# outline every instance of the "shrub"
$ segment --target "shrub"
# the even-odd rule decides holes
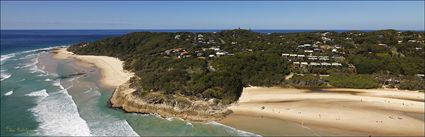
[[[350,75],[340,74],[335,74],[337,75],[332,75],[327,78],[325,78],[329,83],[330,84],[336,87],[345,88],[359,88],[363,89],[378,88],[379,86],[379,85],[378,81],[371,76],[370,75],[354,74]]]

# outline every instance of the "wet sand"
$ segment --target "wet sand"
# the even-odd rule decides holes
[[[71,52],[66,51],[66,48],[58,48],[60,49],[56,49],[51,52],[55,54],[53,57],[57,59],[62,59],[73,58],[79,61],[84,62],[82,65],[86,63],[92,64],[99,68],[101,72],[101,80],[100,78],[101,83],[107,86],[111,87],[115,87],[120,85],[128,81],[134,74],[124,70],[123,67],[123,62],[116,58],[104,56],[79,55],[74,54]]]
[[[245,88],[242,95],[237,104],[230,107],[235,113],[231,114],[230,118],[234,119],[241,115],[282,120],[281,124],[285,125],[288,121],[297,123],[303,127],[308,127],[313,130],[321,128],[334,129],[329,135],[402,135],[424,136],[424,121],[420,116],[424,114],[424,104],[423,93],[411,91],[386,90],[380,89],[363,90],[349,89],[327,89],[323,91],[313,91],[306,89],[265,88],[255,87]],[[255,125],[262,122],[256,120],[234,121],[236,120],[223,119],[221,122],[236,128],[247,128],[243,125]],[[279,124],[272,124],[269,126],[266,125],[258,127],[254,130],[247,129],[247,131],[267,131]],[[284,135],[299,135],[289,132]],[[323,130],[326,136],[329,130]],[[415,102],[411,99],[420,100]],[[294,130],[303,130],[294,128]],[[269,133],[262,133],[266,135]]]
[[[269,117],[263,116],[245,115],[242,113],[235,112],[219,122],[229,126],[236,127],[241,130],[252,132],[264,136],[338,136],[347,135],[366,136],[367,134],[359,132],[345,130],[333,128],[328,128],[306,124],[302,125],[296,122]]]

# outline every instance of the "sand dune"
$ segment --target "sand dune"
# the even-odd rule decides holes
[[[424,114],[424,94],[419,92],[409,91],[375,89],[369,90],[345,89],[328,89],[325,91],[314,91],[302,89],[266,88],[254,87],[249,88],[245,88],[242,95],[237,104],[230,107],[236,114],[239,114],[272,118],[293,121],[306,126],[311,125],[356,131],[370,135],[407,135],[424,136],[424,123],[422,115]],[[414,118],[412,115],[420,116]],[[247,122],[247,124],[256,124],[252,123]]]
[[[101,79],[101,83],[107,86],[110,86],[115,87],[120,85],[124,83],[130,79],[133,75],[133,73],[128,72],[123,69],[123,62],[116,58],[105,56],[100,56],[82,55],[78,55],[74,54],[71,52],[66,51],[66,48],[60,48],[53,51],[57,53],[55,53],[54,58],[61,59],[73,58],[79,60],[83,62],[89,63],[94,65],[100,69],[102,77]]]

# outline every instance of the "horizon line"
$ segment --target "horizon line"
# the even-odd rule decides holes
[[[358,31],[369,31],[384,30],[388,30],[407,31],[425,31],[425,29],[396,29],[392,28],[378,29],[290,29],[278,28],[268,29],[264,29],[258,28],[260,29],[244,28],[208,28],[204,29],[194,28],[173,28],[169,29],[159,28],[143,28],[139,29],[139,28],[132,29],[128,28],[118,29],[113,28],[111,29],[70,29],[66,28],[56,29],[37,29],[39,28],[33,29],[1,29],[0,27],[0,30],[235,30],[239,29],[246,30],[313,30],[322,31],[331,30]]]

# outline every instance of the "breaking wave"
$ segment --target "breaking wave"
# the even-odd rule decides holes
[[[13,57],[17,55],[14,53],[10,53],[12,54],[1,55],[0,57],[0,61],[1,63],[0,64],[3,65],[8,59]]]
[[[13,91],[14,90],[10,91],[4,94],[4,96],[8,96],[13,94]]]
[[[236,131],[239,136],[248,136],[252,137],[253,136],[260,137],[262,136],[254,133],[253,133],[245,131],[240,130],[226,125],[224,125],[220,123],[218,123],[214,121],[211,121],[207,123],[207,124],[219,126],[225,127],[234,131]]]
[[[26,96],[31,96],[42,97],[46,97],[50,95],[48,94],[46,89],[44,89],[36,91],[26,94]]]
[[[29,110],[36,116],[36,120],[41,123],[36,131],[38,135],[45,136],[90,136],[91,134],[90,130],[85,120],[83,120],[80,116],[76,105],[72,99],[72,96],[69,95],[66,89],[61,90],[53,93],[49,96],[46,96],[47,95],[45,88],[44,90],[34,93],[33,91],[33,95],[45,96],[37,105],[37,106]]]
[[[6,80],[7,79],[11,77],[13,75],[9,73],[7,73],[2,71],[1,73],[0,71],[0,81]]]

